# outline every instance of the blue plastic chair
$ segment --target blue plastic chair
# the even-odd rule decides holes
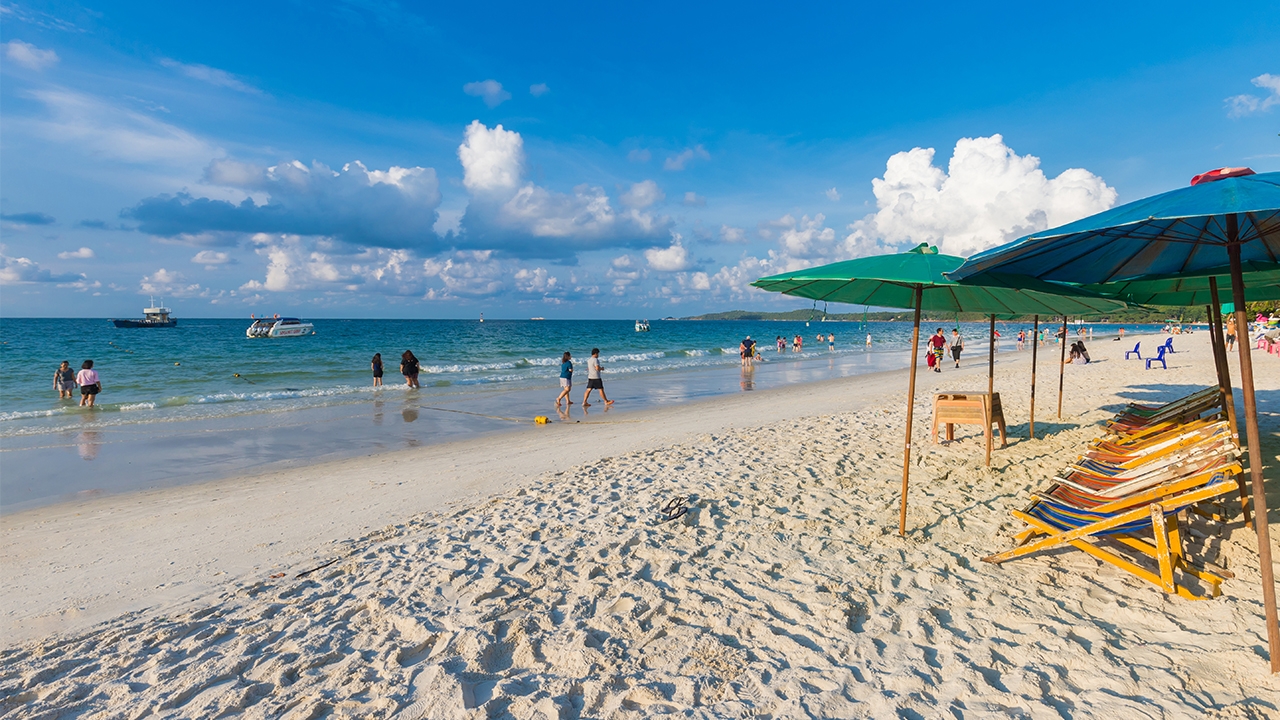
[[[1172,337],[1168,337],[1163,346],[1164,350],[1172,355],[1175,352],[1173,346]]]
[[[1125,358],[1126,360],[1130,358],[1130,355],[1136,355],[1139,359],[1143,359],[1139,353],[1140,343],[1141,342],[1137,342],[1133,350],[1125,352]]]
[[[1153,363],[1160,363],[1163,369],[1167,370],[1166,355],[1166,345],[1162,345],[1158,347],[1158,353],[1156,357],[1144,359],[1146,364],[1145,369],[1151,369]]]

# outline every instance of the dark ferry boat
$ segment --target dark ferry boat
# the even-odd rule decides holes
[[[172,311],[168,308],[162,306],[156,306],[152,297],[152,307],[143,308],[144,318],[139,320],[131,319],[112,319],[113,324],[118,328],[169,328],[176,327],[177,321],[169,316]]]

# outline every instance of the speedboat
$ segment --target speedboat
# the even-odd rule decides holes
[[[144,318],[139,320],[133,319],[112,319],[113,324],[118,328],[169,328],[176,327],[178,321],[170,317],[171,310],[163,306],[163,300],[160,305],[156,305],[151,297],[151,307],[143,308]]]
[[[639,320],[635,322],[635,332],[649,332],[650,328],[648,320]]]
[[[246,337],[251,338],[274,338],[297,337],[315,334],[313,323],[303,321],[297,318],[281,317],[276,315],[270,318],[259,318],[250,317],[255,320],[246,331]]]

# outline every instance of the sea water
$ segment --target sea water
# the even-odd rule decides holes
[[[118,329],[102,319],[3,319],[0,323],[0,498],[4,511],[53,501],[94,487],[108,492],[209,479],[283,462],[302,462],[463,438],[508,426],[510,420],[552,413],[562,352],[571,351],[575,364],[575,403],[585,388],[586,360],[592,348],[600,348],[607,390],[621,412],[720,394],[906,367],[912,324],[903,322],[651,321],[649,332],[636,332],[632,320],[314,320],[315,335],[284,339],[247,339],[243,320],[180,319],[177,328]],[[80,408],[77,399],[59,401],[51,383],[61,359],[77,370],[85,359],[93,359],[104,389],[94,409]],[[748,378],[739,371],[738,343],[749,335],[758,342],[765,359]],[[960,323],[968,357],[985,356],[986,323]],[[421,390],[407,391],[397,367],[406,348],[419,358]],[[1001,352],[1013,351],[1018,329],[1030,330],[1030,323],[1001,323]],[[374,390],[370,366],[373,353],[382,353],[386,388]],[[1095,337],[1111,340],[1119,326],[1094,325]],[[803,352],[791,352],[791,340],[798,334],[804,339]],[[922,327],[922,343],[935,326],[955,327],[955,321]],[[817,335],[835,334],[835,352]],[[775,338],[786,340],[786,353],[776,353]]]

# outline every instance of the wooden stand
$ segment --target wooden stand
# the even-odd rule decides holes
[[[935,394],[933,409],[932,439],[937,442],[939,424],[945,425],[945,440],[950,441],[954,440],[954,424],[978,424],[983,426],[985,441],[985,463],[989,466],[993,441],[992,424],[998,427],[1002,447],[1007,447],[1007,433],[1001,405],[999,393],[975,392],[948,392]]]

